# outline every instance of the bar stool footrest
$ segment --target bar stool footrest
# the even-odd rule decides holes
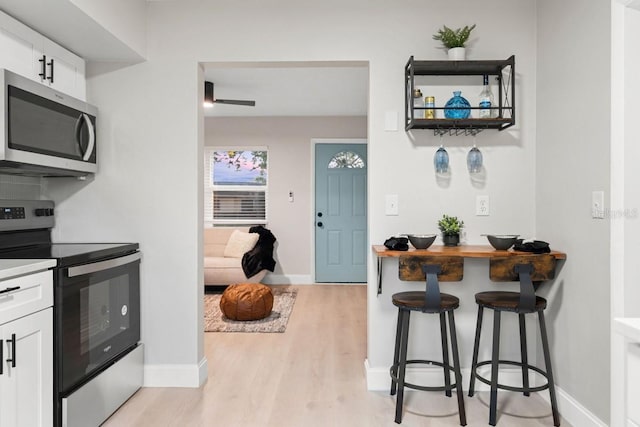
[[[408,388],[424,391],[449,391],[454,389],[457,387],[457,383],[453,383],[449,386],[425,386],[409,383],[405,381],[404,386]],[[437,366],[444,369],[445,368],[447,369],[448,373],[455,372],[453,367],[450,365],[446,365],[442,362],[429,360],[417,360],[407,360],[406,363],[407,365],[412,364],[420,364]],[[393,364],[390,369],[390,375],[392,380],[396,383],[398,382],[397,371],[399,364]]]
[[[496,388],[516,392],[537,392],[545,390],[549,388],[548,377],[547,372],[535,366],[526,364],[527,370],[532,370],[538,373],[547,379],[547,383],[536,387],[519,387],[506,385],[498,383]],[[477,373],[477,369],[482,366],[491,365],[493,361],[489,360],[487,361],[478,362],[476,366],[476,370],[471,372],[474,377],[480,381],[490,386],[491,386],[491,382]],[[522,368],[523,366],[522,362],[503,360],[499,360],[497,365],[509,365],[518,366]]]

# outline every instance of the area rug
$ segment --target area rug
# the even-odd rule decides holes
[[[285,332],[289,317],[291,313],[296,299],[297,293],[297,289],[276,289],[272,289],[274,297],[274,302],[272,311],[270,315],[263,319],[252,321],[237,321],[226,318],[219,308],[221,294],[205,294],[204,301],[205,325],[205,332],[237,332],[270,333],[280,333]]]

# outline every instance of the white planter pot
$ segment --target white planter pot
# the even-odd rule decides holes
[[[455,47],[457,48],[452,48],[448,50],[448,56],[449,60],[465,60],[465,48],[463,47]]]

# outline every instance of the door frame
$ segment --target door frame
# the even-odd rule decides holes
[[[315,182],[316,170],[315,165],[316,155],[316,144],[361,144],[368,145],[368,138],[312,138],[310,142],[311,147],[310,166],[311,175],[310,180],[310,194],[311,194],[309,218],[311,218],[310,235],[311,248],[310,249],[310,270],[312,283],[316,283],[316,267],[315,260],[316,248],[315,229],[316,225],[315,214],[316,189]],[[367,247],[369,244],[369,221],[368,202],[367,205],[367,220],[366,225]],[[369,196],[369,161],[367,155],[367,201]],[[369,257],[367,257],[367,273],[369,270]],[[368,273],[366,283],[368,283]],[[367,151],[368,154],[368,146]]]

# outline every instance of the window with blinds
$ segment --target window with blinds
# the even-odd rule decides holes
[[[204,202],[205,210],[205,222],[211,224],[239,225],[248,224],[265,224],[267,220],[267,187],[268,182],[267,165],[267,148],[240,149],[226,150],[216,148],[205,150],[205,198]]]

